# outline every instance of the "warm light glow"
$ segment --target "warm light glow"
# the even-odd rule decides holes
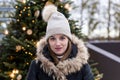
[[[16,20],[19,22],[19,19]]]
[[[66,3],[64,7],[69,11],[73,10],[72,9],[72,6],[71,8],[70,4],[67,3],[67,5]]]
[[[33,54],[29,52],[29,56],[30,54],[32,57]]]
[[[12,78],[16,77],[15,76],[14,73],[11,73],[10,76]]]
[[[26,7],[23,8],[26,9]]]
[[[68,11],[71,11],[72,9],[72,7],[70,7],[69,6]]]
[[[27,8],[30,9],[30,7]]]
[[[30,16],[29,12],[28,15],[29,16]]]
[[[34,21],[36,20],[32,20],[32,23],[36,22]]]
[[[29,65],[28,61],[26,64]]]
[[[28,52],[25,52],[26,55]]]
[[[5,30],[4,33],[6,35],[10,34],[9,33],[8,30]]]
[[[22,27],[22,30],[25,31],[26,29],[26,27]]]
[[[39,44],[39,40],[36,44],[36,48]]]
[[[27,47],[30,47],[30,45],[27,45]]]
[[[22,10],[25,11],[25,9]]]
[[[19,6],[15,6],[16,10],[18,7]]]
[[[22,11],[19,12],[22,13]]]
[[[21,16],[21,14],[18,15]]]
[[[19,72],[19,70],[15,69],[11,72],[14,74],[18,74]]]
[[[21,2],[25,4],[26,2],[26,0],[18,0]]]

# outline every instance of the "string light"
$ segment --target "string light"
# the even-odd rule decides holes
[[[15,6],[16,10],[18,7],[19,6]]]
[[[14,74],[18,74],[19,72],[19,70],[15,69],[11,72]]]
[[[30,51],[28,54],[32,56],[33,55]]]
[[[25,52],[26,55],[28,52]]]
[[[24,7],[25,10],[27,7]]]
[[[18,15],[21,16],[21,14]]]
[[[14,73],[11,73],[10,76],[12,79],[15,77]]]
[[[22,13],[22,11],[19,12]]]
[[[25,31],[26,29],[26,27],[22,27],[22,30]]]
[[[64,7],[69,11],[73,10],[72,9],[72,6],[71,8],[70,4],[67,3],[67,5],[66,3]]]
[[[5,30],[4,33],[6,35],[10,34],[9,33],[8,30]]]
[[[29,65],[28,61],[26,64]]]
[[[19,70],[15,69],[13,69],[11,75],[10,73],[10,77],[13,78],[11,80],[15,78],[15,75],[19,73]]]
[[[36,20],[32,20],[32,23],[36,22],[34,21]]]
[[[19,22],[19,19],[16,20]]]
[[[27,47],[30,47],[30,45],[27,45]]]
[[[29,12],[28,15],[29,16],[30,16]]]
[[[30,6],[27,8],[30,9]]]
[[[22,10],[25,11],[25,9]]]

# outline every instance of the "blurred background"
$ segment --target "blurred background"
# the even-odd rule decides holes
[[[44,6],[47,1],[51,1],[52,2],[56,5],[58,6],[58,10],[64,14],[68,19],[70,23],[72,32],[80,38],[84,40],[89,52],[91,56],[90,58],[90,62],[95,78],[95,80],[120,80],[119,73],[120,75],[120,0],[0,0],[0,80],[24,80],[29,66],[30,61],[35,58],[35,53],[37,41],[45,34],[46,24],[42,19],[41,17],[41,13]]]
[[[75,20],[77,20],[80,22],[76,23],[81,26],[79,27],[83,29],[81,30],[84,35],[85,35],[90,39],[110,39],[114,40],[112,39],[118,40],[120,37],[120,18],[119,20],[120,12],[120,0],[114,0],[116,1],[108,0],[99,0],[101,1],[95,0],[70,0],[73,1],[73,5],[72,3],[71,6],[66,6],[69,7],[70,14],[72,15],[69,17]],[[2,33],[2,32],[6,27],[8,23],[9,25],[9,23],[11,19],[12,18],[8,18],[14,15],[15,8],[14,10],[13,6],[17,3],[15,1],[17,0],[0,0],[1,4],[0,2],[0,18],[1,16],[0,20],[0,24],[1,22],[0,27],[1,25],[0,30],[2,30],[0,33]],[[74,6],[78,7],[74,9]],[[64,1],[66,0],[62,0],[60,1]],[[2,35],[1,36],[2,38]]]

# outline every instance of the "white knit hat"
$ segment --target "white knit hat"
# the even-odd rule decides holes
[[[55,5],[51,4],[52,5],[48,5],[44,7],[42,14],[42,16],[45,22],[46,20],[47,24],[46,37],[47,40],[50,36],[51,36],[55,34],[63,34],[67,36],[67,37],[71,39],[71,33],[69,23],[66,17],[61,13],[57,11],[57,7]]]

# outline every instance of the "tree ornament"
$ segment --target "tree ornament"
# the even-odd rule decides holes
[[[38,10],[36,10],[34,14],[35,17],[38,18],[40,14],[40,11]]]
[[[26,2],[26,0],[17,0],[20,2],[25,4]]]
[[[28,29],[27,32],[28,35],[31,35],[32,34],[32,30],[30,29]]]
[[[17,77],[17,80],[21,80],[22,79],[22,75],[20,73]]]
[[[20,51],[22,48],[22,46],[18,45],[16,47],[16,52]]]

